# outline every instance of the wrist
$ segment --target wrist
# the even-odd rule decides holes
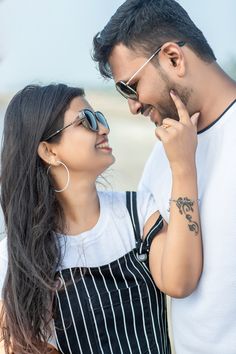
[[[185,177],[191,178],[195,177],[197,174],[196,166],[195,161],[194,163],[184,164],[175,164],[171,166],[171,168],[172,176],[174,177],[187,178]]]

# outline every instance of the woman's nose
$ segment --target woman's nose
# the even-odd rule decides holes
[[[142,109],[142,105],[139,101],[130,99],[128,99],[128,103],[129,107],[131,113],[135,115],[140,113],[141,109]]]
[[[101,135],[108,135],[110,131],[110,129],[99,122],[98,123],[98,128],[99,126],[98,134]]]

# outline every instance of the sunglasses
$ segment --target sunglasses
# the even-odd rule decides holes
[[[137,74],[161,51],[163,45],[159,47],[158,48],[151,56],[132,76],[127,82],[121,81],[117,82],[115,85],[117,90],[121,95],[127,99],[138,100],[138,94],[136,90],[135,85],[130,85],[130,83]],[[184,46],[187,43],[183,41],[179,41],[174,43],[176,44],[180,47]]]
[[[110,129],[108,123],[105,117],[102,113],[98,111],[94,112],[89,109],[85,109],[80,111],[78,115],[73,122],[58,130],[48,136],[43,140],[46,141],[57,135],[67,128],[73,125],[75,126],[79,126],[81,124],[86,128],[92,131],[93,132],[97,132],[99,131],[99,127],[98,123],[99,123],[105,127],[108,131],[109,133]]]

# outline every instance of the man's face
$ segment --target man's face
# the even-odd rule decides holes
[[[174,89],[178,94],[184,103],[187,104],[189,99],[190,94],[189,90],[181,86],[179,80],[175,80],[175,76],[172,74],[168,74],[163,68],[160,61],[160,65],[153,65],[153,60],[157,60],[155,58],[146,65],[135,76],[134,73],[147,61],[147,58],[128,48],[122,44],[118,44],[114,48],[109,58],[109,62],[115,82],[124,81],[126,84],[134,74],[134,77],[129,83],[129,85],[138,92],[138,100],[127,99],[131,113],[136,114],[141,113],[145,116],[149,116],[152,121],[157,125],[161,125],[164,118],[172,118],[178,120],[177,112],[173,102],[170,96],[170,90]]]

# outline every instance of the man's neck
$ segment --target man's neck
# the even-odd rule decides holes
[[[205,74],[206,74],[201,84],[198,89],[200,94],[198,103],[199,105],[201,114],[198,125],[198,132],[206,128],[221,116],[221,115],[227,108],[236,98],[236,82],[231,79],[217,64],[212,64],[210,69],[206,70]]]

